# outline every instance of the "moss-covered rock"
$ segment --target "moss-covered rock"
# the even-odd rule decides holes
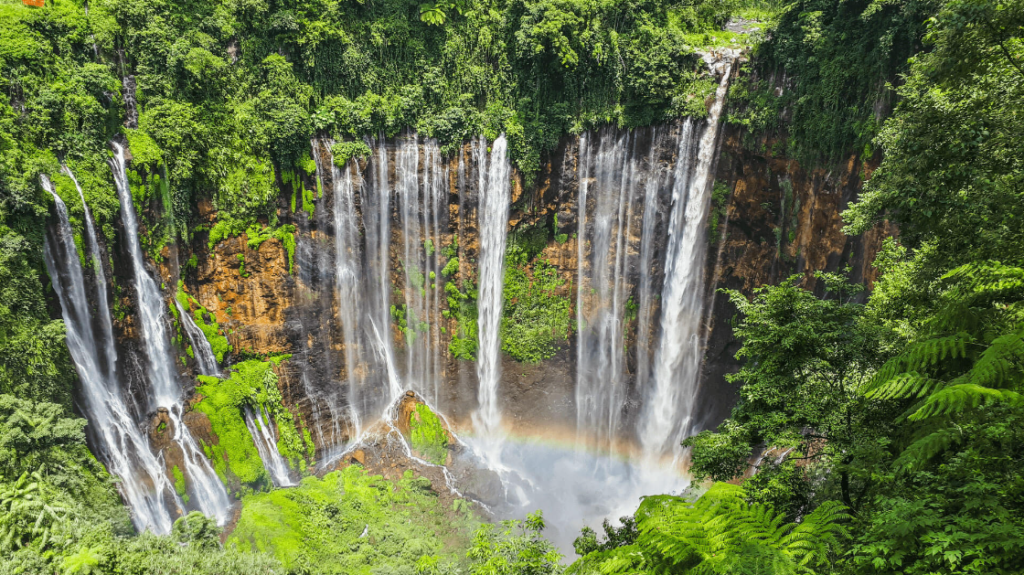
[[[278,431],[278,450],[294,469],[304,473],[312,456],[313,445],[308,433],[300,431],[290,410],[283,405],[281,395],[277,386],[278,378],[273,369],[275,364],[285,360],[290,356],[277,356],[268,361],[250,360],[235,365],[227,379],[199,376],[200,385],[196,391],[203,396],[194,408],[207,415],[217,440],[215,444],[204,446],[218,474],[231,489],[237,490],[243,488],[259,490],[270,486],[270,479],[246,424],[243,411],[245,406],[269,413]]]
[[[425,459],[439,465],[445,464],[447,458],[448,434],[439,417],[425,404],[419,403],[409,415],[410,442],[412,449]]]

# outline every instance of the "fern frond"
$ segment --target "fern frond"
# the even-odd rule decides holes
[[[969,372],[969,382],[977,385],[996,388],[1005,387],[1014,387],[1019,385],[1022,377],[1021,362],[1024,358],[1024,330],[1015,333],[1007,334],[997,337],[981,355]]]
[[[942,276],[941,280],[950,280],[965,292],[973,294],[990,296],[997,295],[1019,295],[1024,289],[1024,269],[1005,265],[997,261],[990,261],[963,265],[948,272]]]
[[[898,375],[910,372],[920,372],[926,368],[934,366],[947,358],[966,358],[968,354],[967,345],[974,342],[974,338],[966,333],[959,333],[951,336],[936,337],[921,342],[909,344],[902,353],[886,362],[864,387],[861,392],[867,393],[881,387],[887,382]]]
[[[955,428],[945,427],[927,434],[913,442],[900,456],[895,462],[896,468],[911,469],[930,460],[940,453],[945,451],[961,441],[963,437],[959,429]]]
[[[924,397],[943,385],[942,381],[934,379],[915,371],[898,374],[887,380],[873,380],[861,390],[866,397],[873,399],[886,400]]]
[[[922,406],[908,417],[911,421],[918,421],[928,418],[937,416],[961,413],[969,408],[975,408],[983,404],[1004,402],[1003,403],[1018,404],[1024,399],[1019,393],[1008,390],[993,389],[974,384],[960,384],[946,387],[929,396]]]

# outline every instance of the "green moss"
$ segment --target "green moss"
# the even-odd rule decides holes
[[[187,499],[185,479],[183,473],[177,465],[175,465],[172,470],[172,474],[174,479],[174,484],[175,490],[180,497]]]
[[[441,271],[442,276],[447,277],[453,276],[455,274],[459,271],[459,261],[457,257],[451,257],[445,265]]]
[[[269,475],[265,469],[256,447],[245,423],[241,407],[253,391],[244,386],[247,381],[232,374],[231,378],[223,380],[210,376],[198,376],[201,384],[196,391],[204,396],[194,409],[207,415],[216,438],[216,444],[207,446],[215,471],[229,488],[236,491],[243,486],[254,489],[262,489],[271,486]]]
[[[462,556],[468,547],[472,531],[478,523],[471,515],[445,513],[436,495],[429,488],[429,481],[408,471],[394,484],[378,476],[371,476],[358,466],[349,466],[343,470],[327,474],[322,479],[307,477],[295,488],[247,495],[243,498],[240,519],[225,545],[273,553],[290,570],[305,572],[315,565],[315,572],[366,575],[373,573],[415,573],[414,565],[421,557],[440,554],[452,559]]]
[[[307,219],[312,219],[315,208],[314,202],[316,191],[306,189],[302,178],[296,173],[292,171],[284,171],[282,174],[282,181],[290,185],[292,189],[291,207],[293,213],[297,213],[298,203],[298,198],[301,198],[301,210],[307,212]]]
[[[456,319],[456,327],[449,345],[449,352],[457,359],[475,360],[478,347],[478,311],[476,298],[477,294],[476,287],[471,281],[467,281],[465,291],[460,290],[454,281],[448,281],[444,286],[448,308],[442,312],[443,317]]]
[[[730,192],[727,182],[715,181],[712,193],[712,207],[709,219],[708,241],[713,245],[718,241],[718,228],[721,221],[727,216],[728,203]]]
[[[240,254],[236,254],[236,258],[239,263],[239,275],[244,278],[249,277],[249,274],[245,270],[245,258],[244,254],[238,253]]]
[[[448,437],[439,417],[425,404],[417,404],[415,411],[411,413],[409,422],[412,448],[427,460],[441,466],[446,462],[447,456]]]
[[[294,468],[305,474],[313,445],[311,438],[298,429],[294,415],[283,404],[273,366],[291,357],[287,354],[272,357],[268,360],[252,359],[236,364],[228,379],[200,376],[203,385],[196,390],[205,396],[195,408],[207,414],[219,439],[218,444],[212,447],[215,469],[228,482],[233,474],[239,484],[254,488],[266,486],[268,478],[245,423],[242,408],[247,405],[256,410],[266,410],[273,420],[278,432],[278,451]]]
[[[316,170],[316,162],[312,158],[308,150],[305,150],[295,164],[308,175],[312,175]]]
[[[196,324],[204,334],[218,362],[223,363],[225,354],[232,351],[232,347],[225,335],[221,333],[218,323],[213,320],[213,315],[182,289],[184,283],[179,280],[179,287],[176,298],[185,310],[191,310]],[[173,312],[177,318],[176,306],[171,305]],[[206,321],[208,316],[211,321]]]
[[[220,218],[209,231],[208,248],[212,251],[216,245],[226,238],[237,236],[244,232],[246,228],[244,221],[225,216]]]

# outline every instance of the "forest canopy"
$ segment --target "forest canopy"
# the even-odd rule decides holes
[[[250,494],[241,535],[222,544],[220,530],[201,514],[181,517],[168,537],[135,533],[112,478],[91,453],[72,396],[75,374],[42,258],[43,235],[53,204],[37,180],[50,173],[78,232],[85,210],[61,164],[74,170],[100,234],[112,241],[119,207],[107,161],[111,139],[130,144],[138,203],[158,198],[172,216],[150,226],[142,244],[154,261],[165,244],[193,239],[199,201],[210,200],[226,224],[215,233],[233,235],[274,214],[284,181],[316,170],[309,153],[311,136],[332,138],[345,158],[364,153],[363,138],[388,138],[409,129],[437,139],[446,154],[473,136],[507,134],[511,158],[527,185],[560,137],[607,124],[626,128],[703,115],[716,83],[697,55],[736,14],[759,14],[771,22],[730,91],[727,118],[755,154],[783,152],[807,165],[828,168],[852,156],[864,165],[865,191],[842,213],[849,234],[864,234],[883,221],[899,231],[877,255],[873,285],[853,285],[842,271],[811,270],[750,292],[729,291],[740,369],[727,378],[741,398],[722,425],[687,439],[692,474],[702,490],[646,498],[632,516],[580,534],[570,574],[683,573],[1017,574],[1024,558],[1024,248],[1024,2],[975,0],[797,0],[793,2],[610,0],[311,0],[92,0],[49,0],[42,9],[0,1],[0,175],[0,573],[290,573],[545,574],[563,572],[560,555],[543,537],[543,516],[485,526],[459,503],[445,507],[411,474],[392,482],[351,467],[287,490]],[[388,536],[363,542],[356,518]],[[389,523],[391,516],[430,525],[430,532]],[[525,358],[546,357],[547,349],[509,348]],[[115,303],[129,296],[113,285]]]

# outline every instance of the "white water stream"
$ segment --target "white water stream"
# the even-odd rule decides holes
[[[486,139],[481,137],[474,142],[473,155],[477,165],[479,198],[478,223],[480,237],[478,307],[478,339],[477,372],[479,383],[478,399],[479,407],[472,415],[474,427],[481,442],[480,453],[490,466],[499,468],[504,434],[501,425],[502,414],[498,394],[501,377],[501,350],[500,331],[503,302],[504,268],[511,188],[511,167],[507,157],[507,144],[503,134],[488,147]]]
[[[119,490],[129,507],[135,528],[161,534],[170,533],[173,518],[165,502],[171,501],[183,507],[166,475],[164,464],[151,450],[145,434],[137,424],[117,378],[115,349],[109,312],[107,308],[107,293],[99,253],[89,212],[85,211],[88,247],[97,275],[95,298],[100,311],[93,315],[65,204],[44,175],[41,184],[54,197],[58,219],[52,241],[48,234],[44,247],[46,265],[59,300],[66,329],[67,344],[80,379],[79,394],[80,404],[89,421],[88,431],[100,451],[97,455],[106,464],[109,471],[120,479]]]
[[[172,364],[174,357],[170,346],[164,314],[165,302],[156,283],[146,270],[140,245],[137,219],[128,180],[124,149],[116,143],[112,143],[115,153],[111,163],[120,203],[122,220],[126,236],[124,240],[132,262],[139,323],[150,384],[149,409],[166,408],[173,425],[173,438],[183,452],[184,473],[187,477],[190,490],[199,509],[222,525],[228,521],[230,502],[226,490],[207,459],[182,421],[183,411],[183,392]]]
[[[653,380],[644,393],[644,409],[639,426],[639,435],[644,458],[651,461],[669,454],[677,464],[684,453],[680,442],[690,433],[701,362],[701,323],[703,311],[704,261],[707,248],[706,233],[706,220],[710,205],[713,177],[711,171],[715,155],[720,116],[723,108],[732,64],[730,59],[726,64],[703,130],[697,145],[696,163],[689,175],[690,166],[681,158],[690,158],[688,138],[681,139],[673,189],[673,203],[669,226],[669,236],[661,301],[661,335],[655,352]]]

